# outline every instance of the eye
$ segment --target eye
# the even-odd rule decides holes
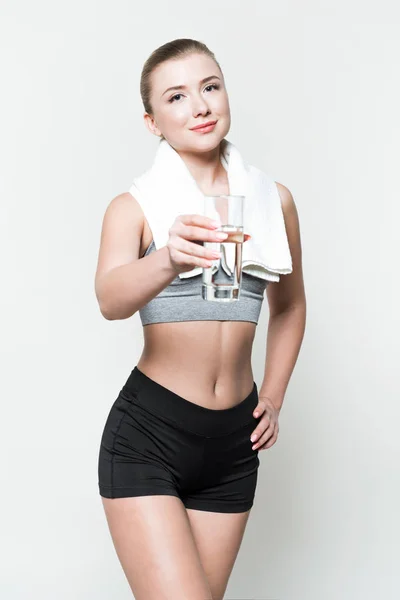
[[[172,103],[175,99],[177,96],[181,96],[183,94],[178,94],[174,95],[171,99],[168,100],[169,103]]]
[[[210,84],[204,89],[211,88],[218,90],[220,87],[220,85],[218,84]],[[168,100],[169,103],[173,103],[177,97],[179,97],[183,95],[179,93],[177,94],[176,94]]]
[[[211,84],[207,86],[206,89],[212,87],[210,88],[219,89],[220,85],[219,87],[219,84]]]

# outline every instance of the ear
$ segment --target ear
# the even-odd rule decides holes
[[[156,123],[154,119],[150,114],[146,113],[144,115],[145,126],[146,125],[150,132],[158,137],[162,137],[162,133],[158,128]]]

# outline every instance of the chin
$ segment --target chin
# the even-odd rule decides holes
[[[193,151],[198,152],[209,152],[217,148],[221,142],[223,138],[222,139],[220,135],[211,137],[207,136],[208,140],[198,140],[197,144],[192,144]]]
[[[228,133],[230,128],[225,127],[222,129],[217,126],[215,129],[207,134],[200,135],[195,139],[193,145],[193,138],[190,143],[197,148],[206,150],[210,150],[218,146]]]

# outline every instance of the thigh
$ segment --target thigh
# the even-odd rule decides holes
[[[133,498],[102,499],[108,524],[116,552],[136,600],[188,600],[212,600],[211,592],[192,533],[186,510],[179,498],[164,496],[145,496]]]
[[[222,600],[228,584],[229,578],[235,563],[241,544],[250,512],[236,513],[218,513],[187,509],[193,535],[200,555],[200,559],[210,586],[213,600]]]

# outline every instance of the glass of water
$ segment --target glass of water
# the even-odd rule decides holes
[[[204,242],[204,247],[222,252],[220,258],[214,259],[212,266],[203,268],[202,281],[202,298],[209,301],[228,302],[239,300],[240,294],[242,267],[242,248],[244,240],[243,221],[243,213],[245,196],[237,195],[218,195],[214,196],[204,195],[204,215],[221,223],[217,231],[227,232],[229,236],[222,242]]]

